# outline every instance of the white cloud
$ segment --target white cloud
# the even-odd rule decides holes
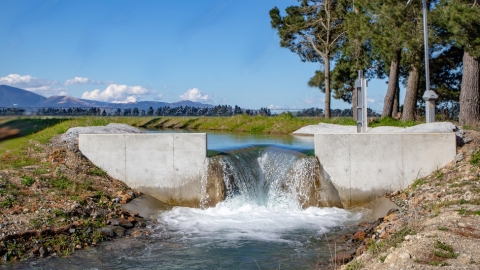
[[[375,99],[371,99],[367,98],[367,102],[371,103],[375,103],[377,101]]]
[[[37,93],[45,96],[60,95],[66,95],[66,88],[56,87],[57,81],[45,79],[39,79],[29,75],[10,74],[4,77],[0,77],[0,85],[3,84],[23,89]]]
[[[104,84],[112,84],[112,82],[110,82],[94,81],[84,77],[75,77],[75,78],[67,80],[66,79],[65,85],[85,84],[99,85]]]
[[[103,91],[98,90],[100,89],[96,89],[92,91],[87,91],[82,94],[82,98],[85,99],[101,101],[119,103],[136,102],[138,98],[143,96],[149,92],[149,90],[141,86],[131,86],[123,85],[111,84]]]
[[[65,85],[80,84],[85,84],[89,83],[90,80],[88,78],[78,77],[73,78],[75,79],[70,79],[65,82]]]
[[[161,93],[156,96],[160,99],[162,99],[164,95],[165,94]]]
[[[199,89],[195,88],[189,90],[183,94],[179,96],[181,100],[189,100],[195,102],[202,101],[206,101],[210,99],[208,94],[202,95],[201,91]]]
[[[0,77],[0,84],[4,84],[15,87],[23,88],[25,89],[34,91],[34,89],[38,89],[54,85],[57,83],[56,81],[44,79],[39,79],[29,75],[22,76],[18,74],[10,74],[5,77]]]
[[[268,108],[271,109],[279,109],[280,107],[280,106],[272,104],[270,104]]]

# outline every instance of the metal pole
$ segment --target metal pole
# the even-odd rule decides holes
[[[426,89],[423,98],[425,102],[426,123],[430,123],[435,122],[435,100],[439,97],[434,91],[430,90],[429,62],[429,54],[428,37],[427,14],[427,5],[426,0],[423,0],[423,17],[424,37],[424,41],[425,63],[425,69]]]
[[[426,0],[423,0],[423,17],[424,37],[424,45],[425,59],[426,87],[426,91],[430,90],[430,86],[429,67],[429,55],[428,36],[427,17],[427,11]]]

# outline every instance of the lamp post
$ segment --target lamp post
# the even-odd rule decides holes
[[[435,122],[435,102],[438,98],[438,95],[434,91],[430,89],[429,63],[429,53],[428,38],[427,15],[427,5],[426,0],[423,0],[423,17],[424,39],[425,63],[425,68],[426,90],[422,97],[425,101],[426,123],[430,123]],[[407,5],[412,1],[410,0],[407,3]]]

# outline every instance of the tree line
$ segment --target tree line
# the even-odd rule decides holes
[[[261,108],[256,110],[250,109],[243,109],[236,105],[235,106],[225,105],[219,105],[211,107],[196,107],[188,106],[172,107],[166,106],[155,109],[151,106],[146,110],[135,108],[127,108],[123,109],[119,108],[113,109],[109,108],[89,107],[91,108],[73,107],[64,108],[58,107],[53,107],[39,108],[33,113],[37,115],[51,115],[74,116],[158,116],[229,116],[243,114],[253,116],[258,115],[267,116],[271,116],[273,115],[270,109],[266,108]],[[0,108],[0,115],[21,115],[26,113],[25,109],[13,108]]]
[[[270,109],[266,108],[261,108],[257,110],[247,109],[243,109],[238,106],[220,105],[211,108],[193,107],[189,106],[171,107],[166,106],[155,109],[151,107],[147,110],[135,108],[115,109],[100,108],[96,107],[84,108],[79,107],[65,108],[52,107],[38,108],[34,115],[63,116],[222,116],[245,115],[256,116],[254,115],[269,116],[274,116]],[[323,109],[313,107],[296,111],[293,114],[300,117],[323,117],[325,113]],[[26,113],[25,109],[15,108],[0,108],[0,115],[21,115]],[[333,117],[352,117],[353,113],[351,109],[335,109],[330,111]],[[369,108],[367,110],[368,116],[375,117],[381,116]]]
[[[302,61],[317,62],[321,67],[308,82],[309,86],[316,87],[325,93],[325,117],[331,117],[330,106],[331,97],[351,103],[355,114],[356,95],[354,89],[354,83],[357,77],[357,70],[363,70],[367,78],[388,78],[385,94],[382,116],[401,117],[402,120],[413,120],[419,111],[418,106],[423,104],[422,95],[425,90],[422,0],[414,0],[407,7],[406,0],[299,0],[299,5],[287,7],[283,15],[277,7],[270,10],[271,26],[276,29],[280,38],[280,45],[299,55]],[[459,120],[461,124],[477,124],[480,120],[480,0],[427,0],[428,18],[431,90],[439,94],[438,105],[443,111],[459,107]],[[400,83],[406,87],[406,91],[403,105],[400,104]]]

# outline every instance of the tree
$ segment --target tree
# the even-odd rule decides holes
[[[282,17],[278,8],[276,7],[270,10],[271,26],[277,30],[281,40],[280,45],[289,49],[293,52],[299,55],[302,61],[318,62],[323,66],[325,97],[325,117],[330,119],[330,101],[331,97],[330,88],[330,64],[346,34],[343,24],[351,1],[345,0],[336,1],[332,0],[301,0],[300,6],[291,6],[286,8],[286,16]]]
[[[451,40],[453,41],[454,45],[464,50],[463,59],[463,73],[461,85],[460,100],[460,109],[459,122],[463,125],[474,125],[480,123],[480,18],[480,3],[476,0],[442,0],[440,3],[439,14],[441,25],[447,30]]]
[[[362,10],[362,14],[368,17],[368,21],[370,24],[370,36],[372,44],[372,56],[373,60],[377,61],[377,72],[379,77],[383,77],[383,73],[389,73],[388,85],[383,107],[382,116],[392,116],[393,109],[399,78],[400,64],[402,55],[403,41],[399,33],[406,30],[403,25],[406,21],[406,2],[395,0],[369,1],[368,0],[356,0],[356,7]]]
[[[154,113],[154,111],[152,107],[149,107],[148,112],[147,110],[147,115],[150,116],[152,116]]]
[[[139,116],[140,113],[138,108],[134,108],[132,112],[132,115],[135,116]]]
[[[406,20],[402,27],[403,31],[399,34],[404,41],[403,44],[403,52],[402,64],[406,72],[408,72],[408,79],[403,109],[402,120],[407,121],[415,120],[415,115],[420,84],[421,73],[424,69],[424,56],[425,50],[424,46],[422,2],[420,1],[414,1],[406,9]]]
[[[371,25],[368,16],[366,16],[365,11],[361,6],[354,5],[353,9],[348,12],[344,23],[344,28],[346,31],[346,37],[340,45],[339,50],[338,57],[331,75],[331,87],[334,99],[339,99],[352,104],[353,117],[356,119],[357,105],[357,100],[355,88],[355,81],[358,77],[358,71],[363,69],[365,77],[370,78],[375,76],[375,69],[370,68],[375,64],[371,55],[372,50],[370,32]],[[324,80],[325,76],[322,71],[316,71],[315,76],[310,79],[308,85],[314,87],[319,87],[324,93]]]

